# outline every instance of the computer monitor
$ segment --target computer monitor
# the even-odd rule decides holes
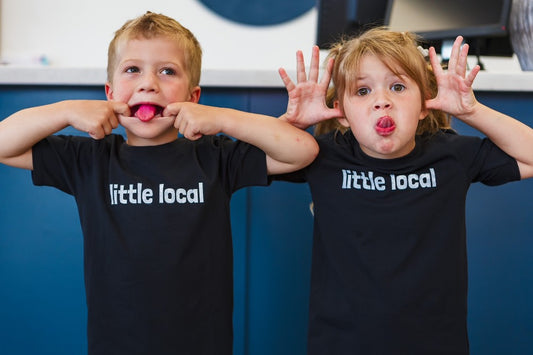
[[[444,61],[449,57],[449,51],[454,40],[460,34],[471,47],[471,53],[480,56],[512,56],[513,52],[509,36],[508,27],[509,16],[513,0],[389,0],[385,18],[385,23],[391,30],[415,32],[440,52]]]
[[[384,23],[388,2],[388,0],[317,0],[318,15],[316,44],[322,49],[329,49],[331,45],[339,40],[344,36],[349,36],[357,34],[364,30],[377,26],[382,26]]]

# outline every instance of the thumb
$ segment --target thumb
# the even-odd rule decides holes
[[[330,118],[336,118],[343,117],[345,116],[343,111],[341,108],[337,107],[333,108],[332,107],[329,111]]]
[[[426,109],[431,110],[440,109],[440,105],[439,107],[438,102],[436,99],[437,98],[433,98],[425,101],[425,103]]]

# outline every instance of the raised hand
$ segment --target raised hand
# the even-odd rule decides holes
[[[225,122],[223,117],[219,117],[222,113],[224,109],[188,102],[176,102],[168,105],[163,112],[163,116],[176,116],[174,125],[185,138],[192,140],[196,140],[200,138],[204,135],[214,135],[222,132],[223,126]]]
[[[434,47],[429,48],[429,54],[432,67],[436,77],[438,88],[438,92],[436,97],[425,102],[428,109],[436,109],[441,110],[459,118],[464,115],[470,114],[474,109],[477,103],[472,87],[473,82],[481,68],[477,64],[467,75],[467,57],[469,48],[467,44],[461,46],[464,37],[458,36],[453,45],[447,71],[443,70],[439,63]]]
[[[320,81],[319,80],[319,48],[315,45],[312,50],[311,64],[310,66],[309,77],[307,77],[302,51],[297,51],[297,84],[294,84],[283,67],[279,69],[280,76],[287,90],[289,99],[286,112],[281,118],[297,127],[304,129],[319,122],[336,117],[342,117],[344,113],[339,109],[333,109],[328,107],[326,103],[326,95],[329,85],[334,62],[330,59]]]

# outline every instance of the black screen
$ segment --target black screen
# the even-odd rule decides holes
[[[318,15],[317,36],[317,45],[322,49],[328,49],[330,45],[338,41],[343,36],[348,36],[355,35],[369,28],[384,25],[385,16],[387,10],[388,0],[317,0]]]
[[[507,26],[512,0],[389,0],[385,23],[391,30],[415,32],[424,38],[440,52],[443,41],[454,40],[458,35],[462,35],[472,48],[471,53],[481,55],[504,56],[511,56],[513,52],[510,42]]]

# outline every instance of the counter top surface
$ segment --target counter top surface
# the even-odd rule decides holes
[[[41,66],[27,67],[26,66],[0,66],[0,85],[68,85],[91,86],[104,85],[106,78],[105,68],[89,68],[67,67]],[[207,69],[202,72],[201,87],[282,88],[283,84],[277,73],[277,69],[267,70]],[[528,91],[533,92],[533,72],[507,72],[481,71],[474,82],[474,89],[481,91]],[[290,77],[295,78],[295,71],[289,71]]]

